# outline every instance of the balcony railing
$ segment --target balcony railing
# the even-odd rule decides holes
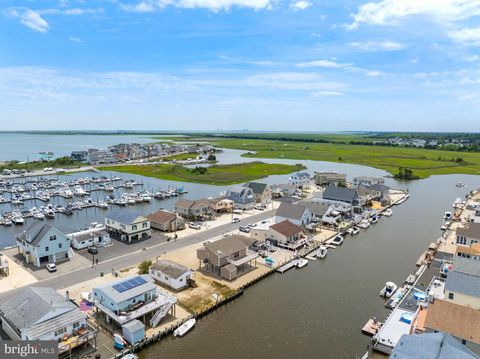
[[[79,334],[70,336],[69,338],[63,341],[59,342],[59,353],[63,353],[71,350],[78,346],[83,344],[95,338],[97,334],[96,330],[88,324],[82,329],[86,332],[80,335]]]

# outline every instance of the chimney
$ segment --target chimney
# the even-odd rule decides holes
[[[67,301],[70,301],[69,291],[67,290],[66,289],[65,296]]]

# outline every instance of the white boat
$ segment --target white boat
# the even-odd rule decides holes
[[[456,185],[456,187],[463,187],[466,185],[464,183],[460,182],[459,181]]]
[[[99,200],[98,205],[99,208],[108,209],[108,203],[107,203],[104,201],[100,201]]]
[[[351,227],[347,229],[347,233],[353,236],[358,234],[360,231],[361,230],[357,227]]]
[[[104,191],[108,192],[112,192],[114,191],[114,187],[112,186],[105,186],[104,189]]]
[[[343,244],[344,239],[342,235],[338,234],[339,235],[336,235],[332,242],[332,244],[336,245],[340,245]]]
[[[73,197],[73,192],[68,188],[67,188],[61,192],[61,195],[64,197],[70,198]]]
[[[446,211],[443,217],[443,219],[448,220],[450,220],[452,217],[452,213],[447,211],[447,213]]]
[[[184,335],[190,330],[192,329],[196,322],[195,318],[193,318],[188,320],[176,329],[173,331],[174,336],[180,336],[180,337]]]
[[[384,287],[380,292],[379,295],[383,297],[390,298],[397,289],[397,285],[393,282],[389,282],[391,281],[387,282],[386,283]]]
[[[317,258],[323,259],[324,258],[325,258],[328,252],[328,248],[325,246],[320,246],[319,252],[317,254]]]
[[[25,221],[23,217],[20,215],[14,215],[12,218],[12,222],[17,225],[23,225]]]
[[[83,196],[87,195],[87,193],[80,185],[74,187],[74,194],[77,196]]]
[[[45,215],[41,212],[39,211],[35,211],[35,213],[33,213],[33,217],[36,219],[41,220],[45,219]]]
[[[358,228],[359,227],[363,229],[367,229],[370,225],[370,222],[367,220],[363,220],[358,224]]]
[[[383,216],[390,217],[392,216],[393,212],[389,207],[388,209],[387,209],[383,212]]]
[[[304,258],[299,258],[296,264],[297,269],[298,268],[302,268],[304,267],[308,264],[308,260]]]
[[[374,224],[378,222],[378,215],[375,215],[370,218],[370,223]]]

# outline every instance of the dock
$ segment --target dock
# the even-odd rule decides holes
[[[282,273],[282,274],[292,268],[298,265],[298,259],[295,259],[285,264],[278,268],[277,267],[277,272]]]
[[[362,331],[363,333],[368,335],[373,336],[377,333],[383,324],[375,319],[369,319],[367,323],[363,326]]]

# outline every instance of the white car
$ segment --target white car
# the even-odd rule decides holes
[[[232,223],[236,223],[240,222],[240,219],[237,217],[236,217],[232,219],[231,222]]]
[[[189,228],[195,229],[196,230],[200,230],[201,228],[201,224],[196,222],[190,222],[189,224]]]
[[[52,272],[56,272],[57,270],[57,268],[55,264],[54,263],[50,263],[46,265],[46,267],[47,271]]]

